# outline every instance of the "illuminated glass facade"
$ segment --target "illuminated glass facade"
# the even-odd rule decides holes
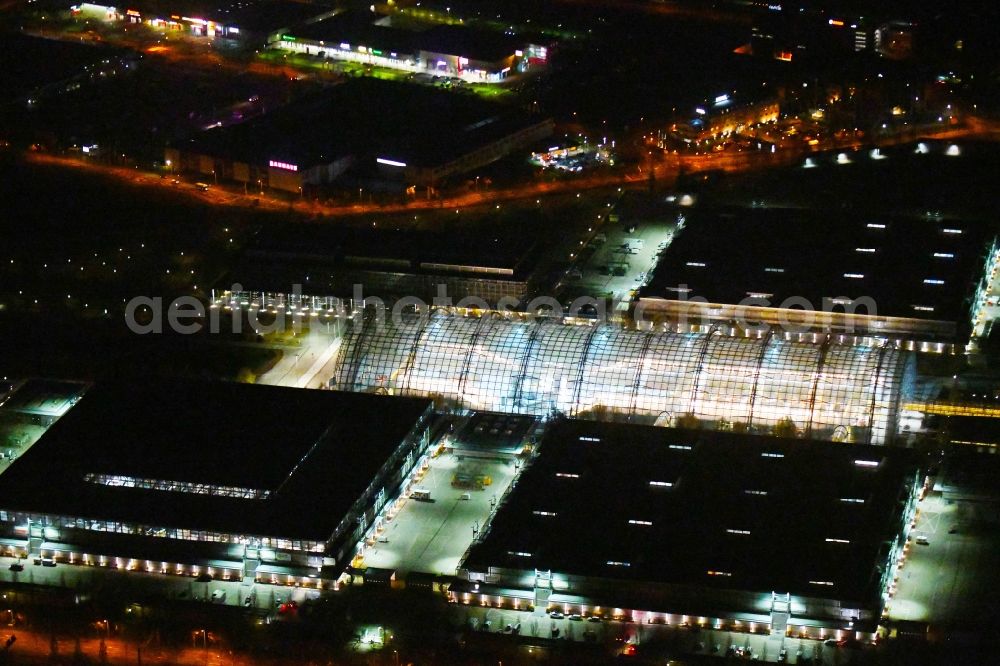
[[[370,317],[346,336],[330,386],[335,389],[439,397],[470,409],[546,415],[597,416],[612,415],[669,425],[688,415],[719,429],[766,431],[789,418],[797,430],[812,437],[885,444],[894,434],[900,397],[913,374],[911,354],[889,345],[879,347],[848,345],[832,339],[815,344],[786,339],[778,334],[759,338],[726,336],[719,333],[642,332],[613,325],[569,325],[545,318],[528,321],[489,314],[479,318],[438,313],[428,317],[413,316],[398,322],[380,322]]]
[[[204,495],[245,499],[268,499],[272,493],[268,490],[252,488],[225,486],[210,484],[143,478],[121,475],[113,475],[89,473],[84,476],[84,480],[88,482],[111,487],[135,488]]]

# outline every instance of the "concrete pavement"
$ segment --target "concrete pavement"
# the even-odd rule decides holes
[[[982,620],[982,609],[995,606],[992,589],[996,576],[998,534],[977,529],[973,519],[978,507],[975,502],[945,500],[940,494],[931,493],[920,503],[916,526],[911,535],[904,565],[900,571],[896,594],[888,603],[888,616],[890,620],[927,622],[940,625],[975,624]],[[927,538],[927,545],[917,544],[913,534],[924,534]]]

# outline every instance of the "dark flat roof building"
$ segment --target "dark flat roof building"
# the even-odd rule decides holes
[[[284,41],[307,42],[322,47],[329,44],[330,48],[338,47],[342,42],[355,47],[362,46],[370,46],[387,55],[394,53],[406,56],[412,55],[416,49],[416,37],[419,33],[408,30],[403,30],[374,22],[375,16],[369,12],[353,11],[343,11],[322,20],[299,28],[293,31],[291,35],[283,37]]]
[[[679,622],[682,615],[716,623],[736,620],[770,624],[783,633],[787,625],[846,629],[851,621],[874,632],[900,556],[922,483],[917,463],[909,450],[707,431],[567,420],[552,424],[539,449],[460,568],[468,583],[453,589],[458,598],[478,582],[480,593],[526,600],[538,609],[553,608],[570,612],[644,615],[649,621]],[[788,604],[785,617],[778,617],[781,604]]]
[[[130,67],[136,55],[127,50],[102,44],[78,43],[32,36],[17,32],[4,32],[0,38],[0,60],[5,64],[0,70],[0,110],[9,103],[16,102],[15,112],[24,114],[24,104],[31,108],[40,97],[60,94],[93,80],[95,76]]]
[[[418,46],[423,52],[462,56],[468,59],[483,62],[500,62],[512,56],[516,51],[527,48],[525,42],[498,32],[468,27],[463,25],[439,25],[419,34]]]
[[[286,565],[341,568],[353,557],[353,547],[396,491],[421,454],[431,403],[427,400],[225,383],[151,379],[142,383],[110,383],[95,386],[0,477],[0,522],[7,538],[23,538],[26,550],[113,556],[164,549],[174,554],[185,541],[215,542],[217,559],[243,562],[245,547],[287,552]],[[130,535],[115,546],[128,552],[108,552],[103,534]]]
[[[970,330],[971,300],[986,263],[986,255],[993,237],[983,226],[950,218],[872,215],[787,208],[720,209],[686,212],[687,222],[664,253],[650,282],[639,295],[648,312],[688,312],[691,320],[728,321],[738,317],[740,305],[745,320],[773,323],[783,314],[791,324],[799,325],[799,314],[788,310],[810,306],[814,313],[811,327],[803,322],[802,328],[925,341],[954,342]]]
[[[326,310],[331,297],[338,298],[349,311],[349,300],[356,298],[355,286],[360,284],[362,296],[386,299],[417,297],[430,304],[438,295],[438,287],[443,284],[453,304],[466,297],[475,297],[493,305],[503,296],[518,300],[525,296],[529,279],[533,272],[536,240],[523,234],[501,229],[487,232],[467,230],[446,233],[414,230],[401,231],[324,225],[269,225],[257,234],[253,243],[213,296],[213,300],[236,305],[244,300],[259,307],[276,307],[293,299],[296,289],[309,300],[308,306]],[[242,293],[233,293],[233,284],[240,284]]]
[[[266,187],[299,193],[303,187],[330,183],[350,169],[367,177],[405,185],[433,184],[491,163],[552,133],[553,121],[469,96],[456,96],[425,86],[360,77],[241,124],[212,129],[167,149],[166,157],[181,170],[189,170]]]
[[[404,19],[402,13],[383,16],[369,12],[347,10],[276,36],[270,46],[316,57],[357,62],[419,74],[451,77],[479,83],[498,82],[515,73],[527,71],[530,67],[545,64],[548,58],[548,47],[531,43],[527,37],[469,26],[457,20],[442,23],[432,20],[420,20],[410,13]]]
[[[104,0],[85,2],[72,6],[73,13],[82,17],[147,25],[151,28],[171,32],[184,32],[198,37],[221,38],[264,45],[270,35],[279,36],[282,31],[320,19],[331,14],[333,10],[331,5],[303,0],[133,0],[126,4],[114,5]]]

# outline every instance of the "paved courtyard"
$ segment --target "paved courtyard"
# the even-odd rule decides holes
[[[413,571],[435,574],[453,575],[463,554],[472,542],[474,527],[481,527],[491,514],[493,507],[491,503],[501,496],[515,476],[514,463],[486,460],[458,459],[455,455],[445,453],[431,460],[429,470],[419,485],[430,491],[430,501],[405,500],[381,535],[387,541],[376,541],[365,553],[365,566],[397,570],[400,575]],[[471,466],[476,472],[491,477],[492,484],[479,491],[452,487],[452,478],[459,466]],[[461,499],[466,493],[470,499]]]
[[[989,503],[944,499],[940,494],[932,493],[920,502],[916,528],[911,533],[906,560],[900,572],[896,595],[888,604],[890,619],[925,622],[936,624],[970,623],[979,620],[987,610],[996,608],[994,592],[1000,558],[997,549],[1000,539],[994,528],[985,527],[976,514],[989,508]],[[915,534],[927,536],[927,544],[916,544]]]

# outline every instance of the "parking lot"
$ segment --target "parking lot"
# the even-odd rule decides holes
[[[430,461],[430,469],[418,485],[430,491],[430,501],[406,499],[388,524],[378,540],[365,550],[365,564],[370,567],[394,569],[400,574],[412,571],[436,574],[453,575],[463,554],[473,540],[473,527],[481,527],[492,512],[492,501],[500,497],[510,484],[515,474],[514,463],[486,460],[461,460],[454,455],[445,453]],[[475,490],[452,487],[452,480],[456,470],[465,465],[473,465],[478,473],[489,476],[493,482],[482,490]],[[470,499],[461,499],[466,493]]]
[[[646,283],[656,265],[660,253],[672,242],[675,225],[671,222],[624,222],[603,225],[587,244],[588,252],[581,252],[581,260],[570,269],[563,280],[564,287],[573,294],[585,294],[597,297],[602,296],[623,301],[631,300],[634,291]]]

